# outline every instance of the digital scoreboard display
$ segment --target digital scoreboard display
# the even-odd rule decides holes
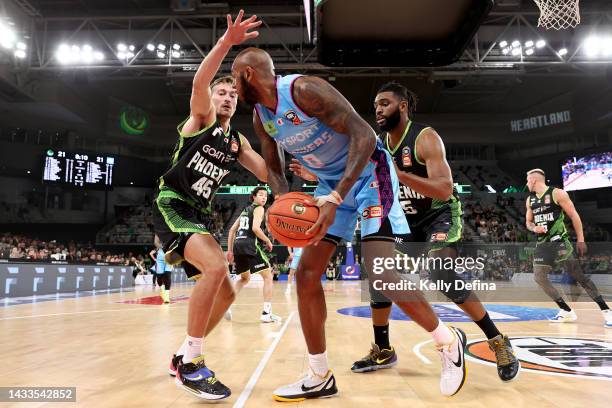
[[[103,154],[81,153],[69,152],[62,150],[56,150],[48,149],[44,161],[43,182],[62,184],[73,186],[79,188],[93,187],[98,188],[111,188],[113,181],[113,170],[116,163],[115,157],[110,156]]]

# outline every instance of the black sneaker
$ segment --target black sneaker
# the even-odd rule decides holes
[[[176,375],[177,370],[179,362],[180,361],[182,361],[182,355],[178,355],[174,354],[171,360],[168,372],[170,376],[175,377]]]
[[[372,348],[368,354],[360,360],[356,361],[351,368],[352,371],[356,373],[361,373],[394,367],[397,363],[397,356],[393,347],[391,345],[390,349],[380,349],[378,345],[372,343]]]
[[[489,348],[495,353],[496,359],[498,376],[499,376],[501,380],[506,382],[514,379],[518,376],[520,369],[520,363],[516,357],[508,337],[501,334],[489,340],[488,339]]]
[[[214,372],[207,368],[204,360],[204,356],[200,356],[186,364],[179,360],[175,383],[180,386],[192,394],[200,398],[208,400],[218,400],[226,398],[231,395],[230,389],[216,379]]]

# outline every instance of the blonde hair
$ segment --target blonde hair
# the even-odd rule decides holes
[[[229,84],[233,86],[235,86],[235,82],[232,76],[228,75],[224,75],[226,76],[221,76],[216,79],[211,83],[210,88],[213,91],[214,87],[220,84]]]
[[[530,175],[536,173],[534,174],[539,174],[543,177],[545,177],[545,172],[541,169],[537,168],[533,168],[535,169],[530,170],[525,174]]]

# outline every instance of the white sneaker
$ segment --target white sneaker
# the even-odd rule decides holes
[[[295,402],[302,401],[309,398],[326,398],[334,396],[338,393],[335,378],[331,370],[329,370],[324,377],[318,376],[310,368],[308,374],[295,383],[280,387],[273,392],[273,399],[282,402]]]
[[[224,319],[230,321],[232,320],[232,311],[230,306],[225,313],[224,315]]]
[[[604,323],[604,327],[608,328],[612,328],[612,309],[608,309],[603,311],[602,311],[604,318],[605,322]]]
[[[261,322],[266,323],[280,322],[282,320],[281,317],[278,316],[271,313],[262,313],[260,318]]]
[[[455,336],[455,341],[449,345],[444,345],[437,348],[441,359],[442,365],[440,384],[440,391],[445,396],[453,396],[461,389],[465,382],[467,375],[467,369],[465,363],[464,353],[467,339],[465,334],[460,328],[449,327]]]
[[[574,310],[569,311],[569,312],[562,309],[560,309],[556,316],[551,319],[549,319],[550,322],[559,323],[567,323],[572,322],[577,320],[577,316]]]

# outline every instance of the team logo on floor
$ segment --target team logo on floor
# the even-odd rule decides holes
[[[575,338],[535,336],[533,337],[521,337],[511,338],[512,345],[521,363],[523,370],[544,374],[561,375],[577,377],[588,377],[598,379],[612,380],[612,343],[598,340]],[[468,343],[466,355],[472,360],[488,364],[495,365],[495,355],[489,348],[486,340],[476,340]]]
[[[489,304],[484,304],[490,316],[494,321],[505,322],[513,322],[528,321],[547,320],[555,316],[559,309],[511,305]],[[437,304],[431,304],[435,312],[443,322],[472,322],[471,318],[464,313],[459,307],[454,304],[449,303]],[[371,311],[369,306],[358,306],[339,309],[338,313],[350,316],[365,318],[371,318]],[[403,320],[407,321],[411,320],[408,316],[401,311],[398,307],[394,305],[390,317],[391,320]]]

